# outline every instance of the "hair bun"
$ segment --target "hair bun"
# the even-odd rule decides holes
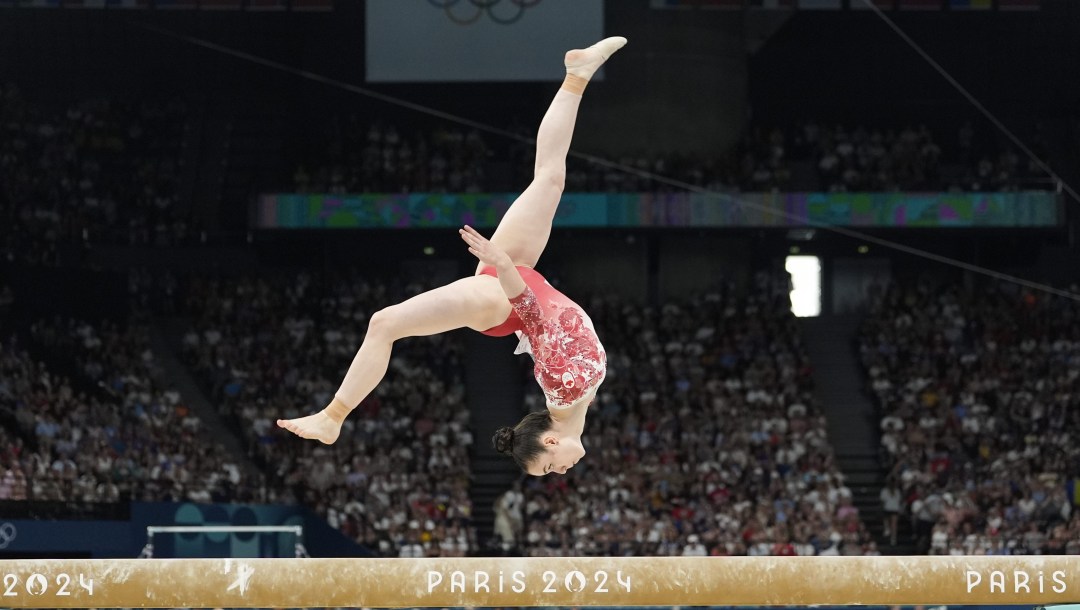
[[[492,438],[492,442],[496,450],[502,454],[508,454],[512,453],[514,440],[514,430],[510,427],[502,427],[497,430]]]

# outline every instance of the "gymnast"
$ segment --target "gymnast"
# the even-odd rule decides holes
[[[564,474],[586,454],[581,442],[586,412],[606,374],[606,355],[589,317],[582,308],[550,285],[533,268],[545,248],[564,185],[565,164],[582,95],[592,75],[616,51],[626,44],[626,38],[611,36],[585,49],[570,50],[565,56],[566,77],[538,127],[533,181],[508,209],[489,241],[469,225],[458,230],[470,253],[480,260],[475,274],[378,311],[371,316],[365,338],[332,402],[318,413],[301,418],[277,421],[277,425],[299,436],[329,444],[337,441],[344,418],[373,390],[386,373],[393,343],[400,338],[431,335],[465,327],[496,337],[516,332],[521,339],[519,349],[533,354],[535,378],[545,394],[547,410],[529,413],[516,426],[499,428],[492,440],[498,452],[509,455],[528,475]]]

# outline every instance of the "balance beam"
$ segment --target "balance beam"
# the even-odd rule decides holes
[[[329,607],[624,606],[801,605],[1042,605],[1080,602],[1080,556],[991,556],[945,557],[916,556],[912,557],[753,557],[707,558],[659,557],[360,559],[192,559],[0,560],[0,606],[20,608]]]

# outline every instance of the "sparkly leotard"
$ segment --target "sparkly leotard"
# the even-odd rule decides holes
[[[597,337],[591,320],[580,306],[550,285],[541,274],[528,267],[517,267],[527,289],[520,295],[510,300],[513,309],[505,322],[482,332],[492,336],[505,336],[517,331],[523,333],[529,344],[534,360],[534,375],[544,393],[549,407],[558,409],[568,407],[593,393],[604,379],[606,372],[606,352]],[[494,267],[486,266],[481,270],[482,274],[497,276]]]

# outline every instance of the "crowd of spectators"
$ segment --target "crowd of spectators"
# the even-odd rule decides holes
[[[459,556],[477,548],[467,490],[470,437],[461,373],[461,344],[454,334],[400,341],[386,379],[347,422],[339,442],[331,447],[296,439],[274,427],[273,419],[307,414],[326,405],[359,344],[371,313],[423,290],[419,283],[373,281],[358,275],[318,278],[308,273],[278,273],[256,277],[187,279],[179,306],[197,322],[182,339],[187,361],[248,441],[251,453],[272,473],[273,485],[251,485],[220,446],[209,443],[200,421],[173,390],[160,384],[145,324],[86,323],[60,319],[36,323],[29,333],[35,356],[15,337],[0,343],[0,418],[10,424],[0,435],[0,500],[107,502],[145,500],[300,502],[312,506],[349,537],[387,556]],[[646,307],[610,297],[594,298],[587,306],[608,349],[609,372],[582,438],[592,457],[563,477],[532,479],[499,500],[497,530],[506,542],[533,555],[873,554],[877,552],[836,466],[812,392],[812,373],[789,310],[787,276],[757,275],[746,297],[730,285],[688,301]],[[859,349],[881,415],[882,447],[901,517],[911,521],[922,548],[933,554],[1080,553],[1080,516],[1066,490],[1080,475],[1080,453],[1068,434],[1080,425],[1074,398],[1080,374],[1080,312],[1071,301],[1006,287],[978,289],[922,282],[878,293],[861,333]],[[530,395],[530,407],[542,408],[540,395]]]
[[[29,484],[21,462],[21,458],[25,450],[25,445],[22,439],[11,434],[6,427],[0,427],[0,448],[4,449],[0,457],[0,501],[23,501],[29,499]],[[5,382],[3,390],[6,394],[0,395],[0,401],[3,401],[4,417],[11,416],[7,411],[10,407],[6,393],[8,390]],[[12,365],[6,356],[0,364],[2,370],[7,371]]]
[[[384,120],[366,122],[356,115],[335,116],[314,146],[308,146],[303,160],[298,162],[291,181],[294,191],[307,193],[497,192],[521,191],[533,178],[535,127],[514,126],[510,130],[517,138],[483,136],[476,130],[445,123],[436,127],[408,129]],[[566,190],[581,192],[643,192],[675,190],[668,182],[655,180],[657,176],[716,190],[732,190],[737,183],[736,166],[731,155],[713,159],[706,156],[674,153],[665,155],[623,153],[612,158],[613,164],[600,164],[573,156],[567,160]]]
[[[0,84],[0,257],[33,263],[56,264],[62,246],[98,243],[163,244],[187,241],[191,228],[189,214],[178,202],[183,134],[188,127],[186,106],[178,100],[160,102],[87,99],[56,107],[32,103],[15,84]]]
[[[193,241],[198,224],[180,198],[185,136],[192,128],[186,104],[176,98],[168,101],[87,99],[56,106],[31,102],[16,85],[0,84],[0,258],[55,265],[64,250],[102,243],[169,245]],[[678,190],[677,183],[718,191],[808,190],[837,191],[945,190],[994,191],[1049,186],[1035,162],[1019,155],[1013,146],[987,141],[967,122],[952,139],[923,126],[897,128],[830,126],[809,122],[790,129],[752,127],[732,149],[709,154],[598,152],[615,163],[601,164],[578,158],[568,160],[567,190],[591,192],[649,192]],[[409,126],[353,114],[335,116],[319,128],[307,146],[289,147],[300,151],[289,187],[298,192],[335,193],[520,191],[532,178],[534,127],[513,129],[522,139],[494,138],[450,123]],[[1026,144],[1045,157],[1045,136],[1036,128]],[[283,185],[265,184],[257,188],[273,190]]]
[[[467,130],[448,125],[429,129],[411,128],[379,121],[366,122],[357,115],[334,116],[318,138],[318,148],[308,150],[303,161],[297,167],[293,176],[293,186],[299,192],[334,193],[473,192],[484,190],[484,171],[490,153],[488,144],[476,130]]]
[[[1027,188],[1048,188],[1047,176],[1033,159],[1022,157],[1011,143],[986,141],[970,122],[962,124],[952,142],[946,134],[923,125],[894,128],[830,125],[809,121],[790,129],[753,129],[743,141],[738,184],[745,190],[814,190],[834,192],[875,191],[1012,191]],[[1046,145],[1041,129],[1035,128],[1026,142],[1040,157],[1045,157]],[[812,172],[799,172],[792,169],[799,164],[811,168]]]
[[[935,554],[1005,554],[1080,553],[1080,515],[1066,489],[1080,476],[1080,451],[1074,433],[1080,426],[1077,394],[1080,377],[1080,310],[1074,301],[1005,285],[975,289],[955,284],[939,286],[925,281],[896,285],[881,293],[862,329],[859,346],[869,388],[881,413],[882,453],[900,497],[902,517],[910,519],[921,548]]]
[[[894,127],[853,127],[809,121],[788,129],[752,127],[732,149],[704,155],[637,153],[602,154],[613,162],[601,164],[572,156],[567,162],[566,189],[573,192],[650,192],[680,190],[686,184],[715,191],[944,191],[1003,191],[1049,187],[1046,176],[1033,159],[1022,158],[1013,145],[985,140],[968,121],[961,126],[954,141],[925,125]],[[483,138],[477,131],[448,126],[402,136],[403,130],[386,122],[367,123],[352,115],[334,120],[327,134],[330,144],[324,152],[312,152],[294,174],[293,185],[300,192],[346,193],[411,192],[463,192],[520,190],[532,179],[534,156],[533,131],[517,127],[518,140]],[[1043,133],[1035,128],[1026,143],[1043,158],[1047,147]]]
[[[247,441],[251,454],[304,504],[312,507],[350,538],[383,555],[418,556],[456,556],[476,547],[468,491],[470,434],[458,340],[453,334],[403,340],[396,344],[387,376],[346,422],[339,439],[332,447],[299,439],[276,427],[275,419],[303,416],[327,406],[362,340],[372,312],[422,291],[423,285],[408,283],[383,283],[358,274],[319,279],[308,273],[284,273],[257,277],[193,279],[186,293],[186,310],[196,322],[182,340],[186,361]]]
[[[658,307],[636,305],[612,298],[594,299],[587,307],[608,352],[608,376],[591,411],[582,441],[591,456],[565,475],[526,481],[522,496],[502,497],[503,537],[520,512],[524,530],[513,541],[532,555],[861,555],[877,553],[835,463],[825,434],[824,419],[813,399],[811,370],[790,310],[788,276],[761,273],[744,297],[731,285],[686,302],[671,302]],[[533,395],[530,407],[541,408],[543,403]]]
[[[0,344],[0,415],[10,426],[2,436],[0,499],[79,503],[113,503],[131,500],[156,501],[275,501],[275,494],[242,479],[240,469],[219,444],[209,442],[200,420],[183,402],[176,391],[160,383],[144,325],[91,324],[69,320],[38,321],[30,331],[34,352],[44,354],[41,359],[31,356],[30,346],[13,337]]]

